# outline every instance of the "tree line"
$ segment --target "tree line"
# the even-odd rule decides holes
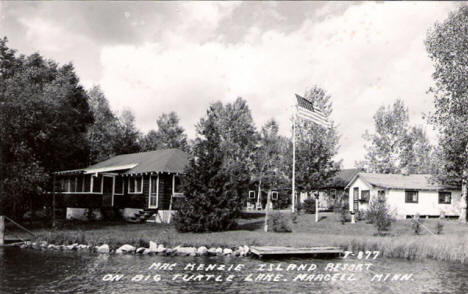
[[[279,135],[277,122],[272,118],[257,130],[246,100],[239,98],[230,103],[213,102],[196,125],[196,138],[189,141],[175,112],[161,114],[156,121],[156,129],[144,134],[135,127],[135,118],[131,111],[113,112],[104,94],[98,86],[86,90],[81,86],[72,64],[61,65],[36,53],[29,56],[21,55],[7,46],[7,38],[0,39],[0,214],[5,213],[18,217],[33,205],[34,199],[41,199],[48,188],[52,171],[80,168],[106,159],[114,155],[168,148],[179,148],[191,154],[184,186],[187,197],[180,210],[177,222],[181,230],[197,231],[226,229],[234,225],[233,221],[245,199],[245,191],[255,189],[258,194],[273,189],[289,189],[292,170],[292,138]],[[428,115],[425,120],[438,132],[438,145],[430,145],[423,126],[409,125],[408,109],[402,100],[397,100],[390,106],[382,106],[374,115],[375,132],[364,132],[366,154],[364,160],[355,164],[368,172],[391,173],[431,173],[435,181],[463,186],[463,197],[466,204],[466,184],[468,177],[468,81],[468,42],[466,32],[468,28],[468,9],[465,4],[455,11],[442,23],[435,24],[428,32],[425,43],[428,54],[434,64],[433,85],[428,91],[434,96],[435,112]],[[339,135],[333,122],[327,130],[308,121],[296,120],[296,183],[298,191],[310,191],[327,183],[340,168],[342,162],[335,158],[339,147]],[[333,109],[331,96],[319,86],[314,86],[303,94],[321,108],[329,120]],[[286,206],[290,200],[287,196],[279,201]],[[460,216],[466,219],[466,205]]]

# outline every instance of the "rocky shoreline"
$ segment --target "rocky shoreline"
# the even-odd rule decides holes
[[[103,244],[99,246],[95,246],[75,243],[68,245],[61,245],[51,244],[45,241],[35,242],[28,241],[18,246],[23,249],[47,250],[64,251],[86,251],[100,254],[117,255],[131,254],[138,255],[145,255],[184,256],[221,256],[244,257],[251,254],[250,248],[246,245],[232,248],[211,247],[209,248],[204,246],[196,247],[177,246],[172,248],[167,248],[162,244],[158,244],[153,241],[149,241],[149,247],[136,247],[129,244],[125,244],[116,249],[112,249],[108,244]]]

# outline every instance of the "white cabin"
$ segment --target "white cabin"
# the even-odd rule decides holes
[[[367,209],[370,201],[376,198],[379,193],[385,195],[387,203],[391,212],[396,218],[402,219],[418,214],[423,217],[438,217],[442,214],[448,217],[455,217],[459,216],[461,205],[461,188],[438,185],[430,180],[431,175],[423,174],[410,174],[412,175],[392,174],[358,173],[345,188],[349,188],[349,206],[350,210],[355,212]]]

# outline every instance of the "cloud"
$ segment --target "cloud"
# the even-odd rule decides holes
[[[423,44],[427,30],[437,21],[444,19],[457,4],[444,2],[262,2],[146,2],[131,4],[120,2],[105,3],[91,2],[42,2],[32,5],[8,3],[0,7],[0,22],[13,37],[13,47],[39,50],[47,56],[63,62],[72,60],[86,85],[100,84],[115,110],[130,108],[135,113],[137,126],[146,131],[155,128],[156,117],[165,112],[176,111],[190,136],[194,136],[194,125],[204,114],[209,104],[217,100],[228,102],[240,96],[248,100],[257,128],[272,117],[279,121],[281,134],[289,135],[294,93],[301,93],[317,84],[332,95],[334,106],[333,117],[342,136],[339,158],[343,158],[345,167],[350,167],[364,155],[362,135],[365,129],[372,129],[372,116],[380,105],[392,103],[397,97],[403,99],[409,107],[411,122],[422,125],[421,113],[431,111],[433,99],[425,93],[431,83],[432,66]]]

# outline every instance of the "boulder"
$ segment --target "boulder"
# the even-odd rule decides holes
[[[78,245],[79,244],[75,243],[70,245],[65,246],[65,249],[68,250],[76,250]]]
[[[128,244],[124,244],[126,245],[123,245],[116,250],[116,252],[117,254],[122,253],[131,253],[135,252],[136,248],[133,246]]]
[[[201,256],[207,255],[208,253],[208,249],[204,246],[202,246],[197,249],[197,254]]]
[[[159,244],[156,250],[156,253],[164,253],[167,249],[163,246],[165,245]]]
[[[150,241],[149,242],[149,250],[152,252],[157,252],[158,246],[156,242]]]
[[[60,250],[60,246],[52,244],[49,244],[47,247],[47,249],[58,250]]]
[[[219,247],[216,249],[216,254],[218,255],[222,255],[223,253],[223,249]]]
[[[242,246],[244,247],[244,251],[246,255],[247,254],[250,252],[250,248],[246,245]]]
[[[146,247],[142,253],[143,255],[147,255],[152,253],[153,252],[149,249],[147,248]]]
[[[103,253],[108,254],[110,251],[109,245],[108,244],[104,244],[102,245],[97,247],[96,250],[99,253]]]
[[[81,244],[77,246],[77,249],[80,250],[89,249],[89,246],[87,245]]]
[[[141,247],[137,249],[136,250],[137,255],[138,254],[142,254],[146,249],[146,248]]]
[[[213,247],[208,249],[208,254],[211,255],[216,255],[217,253],[216,252],[216,248]]]
[[[192,247],[180,247],[178,246],[177,250],[176,248],[176,253],[179,255],[183,255],[185,256],[195,254],[196,256],[196,248]]]
[[[228,248],[225,248],[223,251],[223,255],[231,255],[233,253],[232,249]]]

